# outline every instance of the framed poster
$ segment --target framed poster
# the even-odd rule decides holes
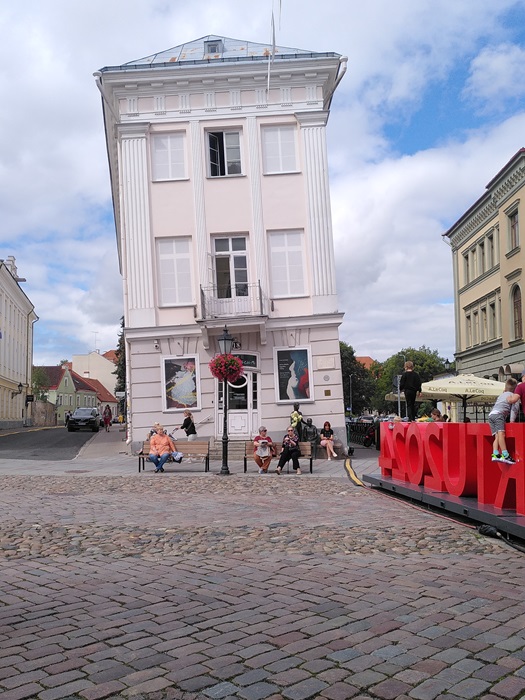
[[[313,388],[310,383],[311,371],[310,373],[311,361],[309,348],[295,348],[293,349],[274,349],[274,369],[276,377],[275,383],[277,396],[277,402],[289,403],[313,401]]]
[[[199,365],[197,356],[175,356],[162,358],[163,382],[163,411],[174,411],[200,408],[200,388]]]

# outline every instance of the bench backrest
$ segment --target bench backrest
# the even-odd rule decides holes
[[[209,451],[209,442],[188,441],[180,442],[173,441],[176,446],[176,450],[184,454],[195,455],[199,454],[207,455]],[[149,454],[150,448],[150,440],[143,441],[142,454],[146,455]]]

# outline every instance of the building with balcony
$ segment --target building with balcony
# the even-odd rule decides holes
[[[33,325],[38,319],[31,302],[19,284],[26,281],[19,276],[14,256],[9,256],[0,262],[0,429],[26,426],[31,420],[31,407],[28,403],[27,396],[31,396],[31,373],[33,358]]]
[[[525,364],[525,343],[523,333],[522,287],[524,282],[525,250],[521,247],[520,224],[525,218],[525,148],[521,148],[487,185],[485,192],[444,235],[452,248],[455,306],[456,367],[458,371],[503,380],[512,375],[518,379]]]
[[[123,65],[106,67],[94,74],[102,99],[121,270],[124,285],[128,416],[132,441],[141,441],[155,419],[169,427],[180,425],[185,408],[193,412],[200,437],[216,438],[222,434],[223,387],[212,377],[207,363],[220,351],[216,340],[226,326],[236,340],[235,353],[243,360],[246,374],[228,388],[228,429],[231,439],[249,439],[263,422],[276,438],[283,433],[295,402],[318,425],[327,420],[344,435],[344,414],[338,329],[344,315],[339,311],[336,289],[325,132],[333,94],[346,69],[346,59],[334,53],[320,53],[253,43],[217,36],[208,36]]]

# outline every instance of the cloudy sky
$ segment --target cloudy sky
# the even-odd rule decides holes
[[[487,183],[525,142],[525,0],[369,0],[366,4],[355,0],[220,0],[26,0],[22,3],[0,3],[0,258],[14,254],[24,290],[34,304],[40,319],[35,326],[35,364],[54,364],[75,354],[116,347],[122,303],[100,99],[92,73],[105,65],[118,65],[212,33],[262,43],[270,41],[272,6],[277,15],[277,45],[319,51],[332,51],[348,56],[348,71],[333,100],[328,128],[332,202],[340,308],[346,314],[340,338],[353,346],[357,354],[383,360],[403,347],[425,345],[452,359],[454,348],[451,254],[440,235],[482,194]]]

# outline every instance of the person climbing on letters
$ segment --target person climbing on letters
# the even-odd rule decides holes
[[[503,462],[509,464],[515,464],[516,460],[511,457],[506,447],[505,427],[506,419],[512,411],[511,421],[514,420],[519,408],[520,396],[514,392],[518,382],[514,378],[510,378],[506,380],[504,392],[497,398],[493,408],[489,413],[488,420],[494,440],[493,445],[492,462]]]

